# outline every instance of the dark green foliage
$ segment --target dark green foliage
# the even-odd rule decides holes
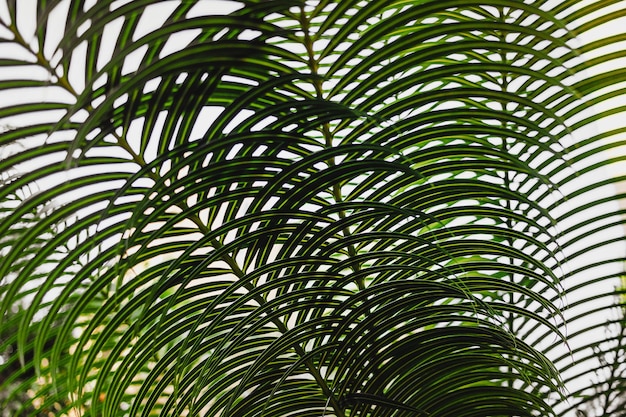
[[[119,416],[407,416],[460,417],[565,415],[583,407],[593,389],[580,375],[603,365],[588,354],[604,356],[596,333],[606,326],[606,313],[621,302],[615,289],[622,272],[623,207],[620,189],[624,124],[607,127],[610,116],[625,110],[613,101],[626,74],[597,64],[626,55],[614,47],[624,35],[586,41],[585,35],[626,13],[604,1],[595,2],[406,0],[388,1],[96,1],[6,2],[0,27],[1,122],[8,127],[0,136],[0,237],[1,351],[9,353],[0,365],[0,389],[25,401],[22,415],[52,410],[56,415]],[[229,8],[226,14],[215,14],[216,6]]]

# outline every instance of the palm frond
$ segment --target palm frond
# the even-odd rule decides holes
[[[619,286],[624,272],[622,192],[614,188],[626,177],[610,173],[621,165],[623,123],[607,130],[604,125],[625,110],[618,100],[625,73],[600,65],[625,55],[614,50],[624,35],[586,41],[587,35],[625,15],[620,2],[480,1],[271,1],[205,2],[133,0],[128,2],[80,1],[5,2],[0,17],[3,104],[0,123],[9,126],[1,135],[0,256],[2,329],[0,375],[9,375],[0,389],[11,390],[5,405],[19,398],[26,416],[44,412],[106,416],[193,415],[220,416],[564,416],[595,400],[590,370],[600,369],[608,311],[616,310],[615,323],[623,321]],[[218,3],[228,9],[221,15],[210,8]]]

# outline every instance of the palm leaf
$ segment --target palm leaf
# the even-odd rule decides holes
[[[583,7],[576,2],[457,1],[240,1],[218,15],[210,8],[220,2],[134,2],[39,2],[32,8],[9,1],[1,15],[2,68],[7,72],[0,85],[7,101],[0,110],[3,125],[0,200],[1,351],[9,353],[0,365],[7,405],[19,397],[23,414],[80,412],[86,415],[329,416],[501,416],[565,415],[596,399],[589,369],[609,369],[588,352],[608,349],[597,332],[607,327],[606,314],[618,305],[624,255],[615,251],[623,237],[621,194],[611,188],[624,178],[597,173],[620,165],[622,156],[602,157],[619,149],[624,128],[593,130],[624,109],[614,102],[625,73],[600,67],[602,60],[622,58],[623,52],[602,52],[623,39],[620,34],[575,46],[577,40],[625,14],[602,0]],[[34,31],[20,18],[33,11]],[[606,380],[620,387],[614,371]]]

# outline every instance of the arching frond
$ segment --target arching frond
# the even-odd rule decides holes
[[[623,35],[597,36],[626,14],[623,2],[481,1],[149,1],[6,1],[0,6],[1,124],[0,252],[1,374],[4,406],[20,402],[18,414],[118,416],[180,415],[225,416],[566,416],[597,403],[599,387],[609,383],[616,403],[623,387],[619,366],[605,359],[621,347],[623,249],[622,164],[623,105],[618,101],[626,74],[621,69]]]

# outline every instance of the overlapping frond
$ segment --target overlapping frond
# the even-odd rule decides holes
[[[623,41],[623,35],[592,39],[594,29],[618,20],[626,11],[621,2],[478,1],[196,1],[6,1],[0,11],[2,109],[0,214],[1,340],[0,388],[11,393],[4,404],[23,403],[20,413],[33,416],[42,411],[99,416],[197,415],[210,416],[525,416],[570,415],[595,400],[591,369],[609,369],[611,386],[620,387],[619,367],[603,358],[622,336],[606,336],[608,312],[614,310],[613,326],[622,326],[623,213],[619,188],[623,125],[607,125],[624,110],[617,102],[624,70],[605,69],[600,63],[623,58],[611,46]]]

